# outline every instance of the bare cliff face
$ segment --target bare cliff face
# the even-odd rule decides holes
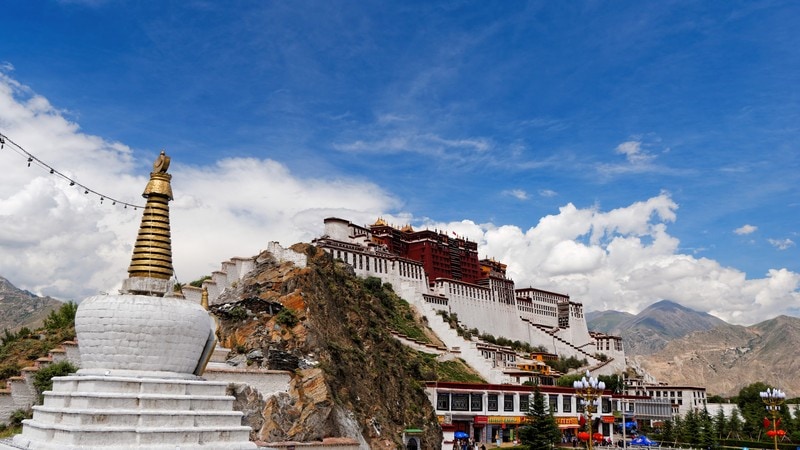
[[[671,341],[658,352],[647,356],[636,356],[638,363],[659,381],[674,385],[706,386],[708,395],[734,396],[738,394],[741,388],[759,381],[784,389],[791,398],[800,394],[800,360],[794,357],[794,350],[800,342],[800,319],[786,316],[779,316],[773,319],[748,327],[725,324],[712,330],[693,332],[679,339]]]
[[[435,379],[436,374],[424,357],[403,346],[389,332],[400,317],[407,319],[412,314],[402,307],[403,303],[384,286],[358,279],[349,267],[310,245],[298,244],[291,248],[308,255],[308,268],[299,269],[289,263],[278,264],[267,251],[258,256],[256,268],[222,299],[228,304],[213,308],[220,321],[219,337],[222,343],[247,358],[247,364],[273,369],[293,370],[290,391],[264,399],[242,386],[235,394],[247,407],[245,412],[256,439],[269,442],[284,441],[309,441],[332,437],[351,437],[371,448],[398,448],[404,428],[423,429],[422,448],[439,448],[442,433],[433,410],[424,393],[422,380]]]

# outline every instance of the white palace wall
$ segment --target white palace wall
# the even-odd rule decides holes
[[[451,313],[457,314],[459,321],[471,329],[476,328],[482,333],[487,333],[496,337],[502,336],[512,340],[518,340],[522,342],[528,342],[530,338],[526,325],[520,319],[515,305],[502,303],[494,301],[491,291],[487,288],[451,280],[440,280],[436,281],[434,292],[443,295],[449,299],[449,308]]]

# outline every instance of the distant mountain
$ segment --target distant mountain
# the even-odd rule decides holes
[[[27,291],[19,289],[6,279],[0,276],[0,333],[5,329],[15,331],[22,327],[28,327],[32,329],[39,327],[51,311],[59,308],[62,302],[49,297],[39,297]]]
[[[586,314],[586,318],[589,329],[592,331],[600,332],[608,334],[612,334],[612,331],[618,330],[620,324],[635,317],[634,315],[629,313],[610,310],[605,311],[591,311]]]
[[[693,332],[710,330],[723,325],[728,325],[724,321],[709,314],[693,310],[668,300],[663,300],[651,305],[635,316],[625,313],[613,311],[605,311],[591,314],[587,321],[590,330],[621,336],[625,347],[626,355],[649,355],[662,349],[671,341]],[[616,325],[611,325],[616,321]]]
[[[794,350],[800,346],[800,318],[784,316],[777,317],[748,327],[725,324],[710,330],[693,332],[667,343],[662,350],[654,354],[634,358],[640,366],[659,381],[674,385],[706,386],[708,393],[726,396],[737,395],[740,389],[754,382],[761,381],[780,388],[795,396],[800,392],[800,359],[794,357]]]

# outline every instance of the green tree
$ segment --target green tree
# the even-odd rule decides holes
[[[727,422],[722,408],[718,408],[717,412],[714,417],[714,427],[715,435],[717,440],[726,438],[727,432]]]
[[[703,448],[707,449],[716,447],[717,441],[713,424],[713,420],[706,407],[697,413],[698,419],[698,444]]]
[[[683,443],[688,442],[683,439],[685,432],[685,422],[680,415],[676,415],[674,418],[673,432],[674,436],[674,443]]]
[[[674,422],[671,420],[666,420],[664,423],[661,434],[661,440],[662,444],[674,444],[676,440],[675,437],[675,433]]]
[[[72,302],[66,302],[59,309],[51,311],[45,319],[43,324],[45,329],[54,332],[60,331],[74,327],[74,321],[78,306]]]
[[[521,428],[519,434],[522,445],[531,450],[547,450],[552,449],[555,443],[559,442],[561,435],[560,431],[554,417],[545,404],[544,397],[536,385],[533,391],[533,400],[526,415],[527,419],[527,424]]]
[[[733,409],[731,416],[727,424],[727,433],[725,438],[731,437],[736,438],[741,438],[743,427],[743,422],[740,414],[738,409]]]
[[[760,397],[760,393],[766,390],[769,386],[760,381],[749,385],[741,389],[737,398],[737,405],[744,421],[742,428],[743,433],[752,439],[757,439],[761,432],[764,413],[764,404]]]
[[[683,432],[681,437],[683,442],[693,444],[699,444],[699,436],[700,426],[698,418],[698,415],[696,411],[690,410],[684,418],[684,423]]]

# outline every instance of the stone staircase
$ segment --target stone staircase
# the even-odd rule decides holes
[[[438,311],[426,303],[421,297],[418,302],[413,303],[426,319],[430,327],[443,343],[447,346],[448,352],[440,356],[440,360],[457,357],[462,359],[475,370],[489,383],[499,384],[507,381],[501,367],[496,367],[484,357],[474,341],[465,339],[461,336],[437,313]]]
[[[580,359],[585,357],[590,364],[598,364],[600,361],[593,355],[584,350],[580,347],[576,346],[570,342],[565,340],[557,335],[558,328],[549,328],[536,324],[525,318],[521,318],[522,321],[528,324],[529,328],[536,333],[546,335],[548,339],[552,340],[553,352],[566,357],[573,356]]]

